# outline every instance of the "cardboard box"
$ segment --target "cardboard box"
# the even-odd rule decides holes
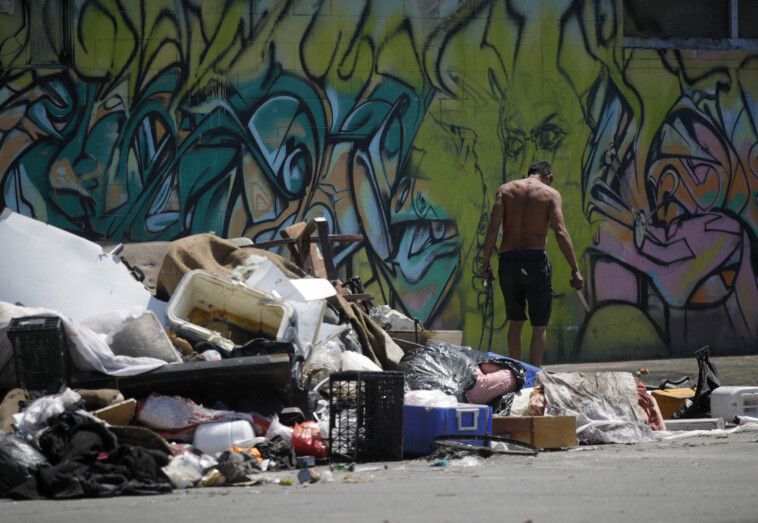
[[[99,409],[94,412],[95,416],[107,422],[111,425],[120,426],[128,425],[134,417],[136,411],[137,403],[135,399],[130,399]]]
[[[494,417],[492,421],[492,436],[500,436],[530,444],[542,449],[553,449],[577,446],[576,427],[576,418],[572,416],[528,416],[524,417]]]
[[[661,411],[662,416],[664,420],[670,419],[674,412],[685,403],[685,399],[692,399],[695,394],[695,388],[675,388],[677,389],[654,390],[648,392],[655,398]]]

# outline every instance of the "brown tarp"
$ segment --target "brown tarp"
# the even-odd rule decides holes
[[[308,277],[297,265],[274,253],[253,247],[239,247],[228,241],[209,233],[194,235],[172,242],[163,260],[157,279],[156,297],[167,300],[177,287],[181,279],[186,273],[196,269],[201,269],[222,276],[230,276],[236,267],[242,265],[253,254],[263,256],[271,260],[288,278],[299,278]],[[397,365],[387,357],[384,333],[382,329],[372,320],[358,304],[348,302],[338,294],[327,301],[346,315],[360,340],[364,355],[368,357],[385,370],[394,370]]]

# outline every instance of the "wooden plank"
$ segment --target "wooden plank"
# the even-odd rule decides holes
[[[267,249],[280,246],[296,244],[298,238],[282,238],[268,241],[250,244],[241,246],[241,248],[250,248]],[[354,243],[363,241],[363,237],[360,235],[342,234],[329,234],[327,237],[330,243],[343,243],[341,242]],[[317,235],[314,235],[310,237],[310,242],[320,242],[321,238]]]

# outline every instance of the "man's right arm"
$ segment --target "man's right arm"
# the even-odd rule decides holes
[[[498,234],[503,221],[504,211],[504,203],[502,185],[497,192],[496,199],[490,217],[490,222],[486,234],[484,244],[482,266],[482,276],[488,280],[492,275],[491,273],[490,258],[496,243]]]
[[[570,236],[566,228],[562,211],[562,198],[556,190],[555,196],[552,201],[549,212],[549,218],[550,224],[553,229],[555,237],[560,249],[570,266],[572,272],[571,287],[577,290],[581,290],[583,286],[583,279],[580,273],[573,246]]]

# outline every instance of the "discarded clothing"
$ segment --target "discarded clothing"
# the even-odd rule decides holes
[[[8,492],[5,496],[15,499],[67,499],[116,496],[125,495],[144,495],[168,493],[172,491],[171,482],[161,468],[169,463],[169,456],[162,452],[128,445],[124,445],[109,454],[105,460],[91,464],[68,459],[52,467],[41,467],[30,479]]]
[[[666,430],[662,414],[655,398],[647,392],[647,386],[641,381],[637,379],[638,404],[643,411],[645,416],[645,422],[653,431]]]
[[[492,364],[484,364],[477,366],[477,377],[476,382],[473,388],[465,393],[470,403],[477,404],[488,404],[494,399],[515,390],[516,386],[516,382],[512,371],[508,369],[504,369]]]
[[[39,449],[50,464],[39,466],[28,479],[7,492],[6,496],[15,499],[64,499],[162,493],[171,492],[171,483],[161,469],[169,462],[169,455],[161,451],[128,445],[117,447],[117,438],[106,425],[83,413],[76,412],[62,414],[49,420],[49,427],[39,435]],[[102,454],[108,454],[103,460]]]
[[[261,467],[256,457],[247,454],[226,450],[217,458],[218,464],[214,466],[225,478],[228,483],[239,483],[249,480],[248,476],[262,473]]]
[[[673,413],[672,419],[706,418],[710,416],[710,396],[712,391],[721,386],[721,382],[718,372],[716,368],[709,358],[710,346],[705,346],[695,352],[699,369],[697,385],[694,397],[690,405],[683,405]]]
[[[291,470],[296,468],[296,455],[293,445],[279,436],[275,436],[269,440],[256,444],[255,447],[260,452],[262,459],[270,459],[267,471]]]

